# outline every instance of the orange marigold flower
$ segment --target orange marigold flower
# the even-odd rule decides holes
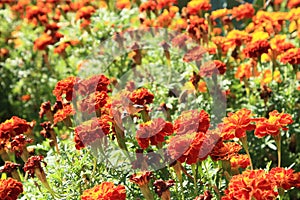
[[[235,74],[235,78],[237,78],[241,80],[245,79],[243,78],[249,79],[252,75],[253,73],[252,72],[254,68],[254,65],[256,65],[255,61],[254,63],[252,62],[248,62],[250,63],[244,63],[239,66]]]
[[[228,117],[223,118],[222,128],[222,132],[221,137],[225,140],[229,140],[235,138],[242,138],[246,136],[246,131],[254,130],[255,129],[255,125],[250,123],[253,121],[251,111],[245,108],[244,108],[234,113],[230,113],[229,112]]]
[[[280,55],[279,55],[278,59],[279,57],[280,62],[285,63],[283,64],[289,63],[293,65],[300,64],[300,48],[292,48],[288,50]]]
[[[246,4],[239,5],[241,6],[233,7],[232,12],[232,17],[237,19],[237,21],[244,19],[251,18],[254,16],[255,12],[255,11],[252,4],[248,3],[244,3]]]
[[[56,43],[52,41],[54,40],[53,39],[52,36],[48,35],[47,33],[43,33],[43,35],[42,35],[37,39],[34,41],[34,49],[37,50],[42,50],[46,49],[47,46]]]
[[[88,95],[88,96],[79,102],[79,107],[80,111],[84,112],[91,113],[95,112],[104,106],[107,102],[107,100],[109,97],[107,93],[108,92],[103,91],[99,92],[100,91],[97,91],[93,93]]]
[[[230,43],[231,43],[236,46],[240,46],[244,43],[246,43],[250,42],[252,38],[249,33],[245,32],[247,31],[237,30],[233,30],[229,32],[226,37]]]
[[[94,187],[90,189],[85,190],[81,196],[81,200],[105,200],[125,200],[126,198],[126,191],[125,186],[121,185],[119,185],[115,186],[114,183],[110,182],[104,182],[99,185],[97,185]]]
[[[143,171],[141,172],[136,173],[132,175],[131,175],[129,180],[134,183],[140,186],[148,185],[148,184],[150,180],[153,176],[153,173],[150,171]]]
[[[218,135],[213,133],[211,134],[205,134],[202,132],[192,132],[194,133],[190,133],[181,135],[177,135],[171,138],[170,141],[169,145],[167,149],[167,153],[170,157],[173,160],[177,160],[182,163],[185,162],[188,164],[193,164],[197,162],[199,160],[204,160],[206,159],[215,143],[219,140],[219,136]]]
[[[148,89],[144,88],[140,88],[136,90],[131,93],[129,97],[132,102],[132,103],[140,105],[151,104],[153,101],[154,97],[153,93],[151,93]]]
[[[93,119],[87,121],[76,127],[74,131],[75,133],[75,137],[74,139],[76,144],[75,145],[76,149],[80,150],[80,149],[85,147],[85,145],[90,145],[98,139],[103,138],[104,136],[114,132],[114,128],[112,126],[113,121],[111,117],[107,115],[103,115],[99,118],[91,118]]]
[[[200,112],[197,110],[191,110],[187,111],[184,111],[174,122],[174,131],[175,131],[177,135],[181,135],[190,133],[195,132],[202,132],[206,133],[210,125],[210,121],[208,113],[203,110],[200,111]]]
[[[169,135],[173,134],[173,127],[172,123],[168,122],[161,118],[157,118],[152,121],[149,121],[145,123],[140,124],[140,126],[136,133],[136,138],[140,147],[144,149],[148,148],[150,142],[151,145],[156,145],[165,141],[165,136],[169,136]]]
[[[162,14],[157,17],[156,21],[155,25],[156,23],[156,26],[166,28],[170,26],[172,22],[173,16],[172,18],[172,13],[169,13],[169,11],[165,9]]]
[[[206,11],[210,10],[212,6],[211,5],[209,0],[194,0],[190,1],[187,5],[187,10],[188,14],[193,15],[197,15],[202,10]]]
[[[57,100],[61,101],[62,99],[62,95],[65,95],[65,99],[68,101],[71,101],[72,99],[73,89],[75,84],[78,80],[79,79],[73,76],[71,76],[58,82],[57,83],[54,90],[53,89],[53,94],[55,95]]]
[[[130,9],[131,5],[130,0],[117,0],[116,3],[116,8],[120,10],[124,9],[127,8],[125,9]]]
[[[231,10],[226,8],[221,9],[215,10],[211,12],[211,16],[210,16],[212,20],[217,20],[215,19],[221,18],[225,16],[226,16],[231,13]]]
[[[281,128],[283,130],[288,130],[288,128],[286,128],[286,126],[293,123],[292,116],[289,114],[284,113],[280,113],[276,110],[275,110],[269,113],[269,119],[263,118],[261,118],[255,119],[256,123],[256,128],[254,134],[258,137],[260,138],[265,136],[268,135],[277,136],[280,132]]]
[[[297,185],[294,185],[295,176],[294,171],[293,169],[285,169],[280,167],[276,167],[271,169],[268,174],[271,181],[273,181],[274,185],[275,185],[279,188],[283,188],[284,190],[288,190]],[[298,182],[299,183],[300,183],[299,179]]]
[[[139,8],[140,12],[149,11],[147,12],[151,11],[155,11],[157,7],[157,5],[156,1],[152,0],[148,0],[148,1],[142,3]]]
[[[86,79],[79,81],[77,85],[76,83],[76,88],[81,95],[86,95],[94,92],[97,91],[101,92],[102,91],[108,91],[108,88],[107,88],[110,83],[110,80],[105,75],[101,74],[97,75],[95,75]]]
[[[164,8],[171,7],[175,4],[177,4],[177,0],[157,0],[157,9],[159,10]]]
[[[231,157],[230,162],[232,170],[233,169],[243,168],[244,169],[248,167],[249,165],[250,167],[250,162],[249,157],[245,154],[239,154],[237,155],[233,155],[235,156]]]
[[[287,4],[287,7],[290,9],[297,7],[300,5],[300,1],[298,0],[289,0]]]
[[[44,156],[32,156],[30,157],[29,157],[23,168],[25,172],[28,172],[29,177],[34,177],[35,171],[36,168],[40,170],[41,171],[43,171],[41,164],[43,162],[45,166],[47,165],[46,162],[43,161]]]
[[[235,142],[230,142],[224,143],[223,141],[219,141],[214,147],[212,150],[210,154],[210,156],[214,161],[223,160],[229,160],[234,156],[238,154],[238,153],[242,148],[242,146]]]
[[[75,114],[75,110],[74,110],[72,105],[70,104],[66,104],[68,105],[64,105],[62,109],[59,109],[54,115],[54,121],[53,119],[54,124],[58,124],[57,123],[65,120],[66,118]]]
[[[233,176],[230,181],[228,187],[229,188],[225,190],[225,196],[221,198],[223,199],[221,200],[233,200],[248,199],[246,200],[254,199],[259,200],[276,199],[278,193],[274,191],[274,187],[273,183],[269,180],[267,175],[264,170],[246,170],[241,174]]]
[[[14,200],[18,199],[18,197],[22,192],[23,194],[23,187],[22,183],[12,178],[7,178],[9,179],[1,179],[0,182],[0,199],[5,200]]]
[[[33,22],[36,26],[39,21],[45,24],[49,21],[48,20],[47,13],[51,11],[50,9],[44,6],[43,7],[39,6],[31,5],[33,6],[27,6],[26,9],[26,14],[25,18],[26,18],[31,22]]]
[[[266,40],[257,40],[257,41],[246,44],[248,45],[244,48],[243,53],[244,53],[246,57],[251,58],[258,58],[264,53],[268,53],[269,48],[270,50],[270,45],[268,41]]]
[[[94,7],[92,6],[83,6],[85,7],[81,7],[76,13],[76,20],[81,19],[86,19],[86,20],[90,19],[92,14],[96,11]]]

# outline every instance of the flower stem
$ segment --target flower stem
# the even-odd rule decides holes
[[[281,165],[281,137],[280,133],[276,136],[274,136],[274,139],[277,147],[278,161],[278,167],[282,166]]]
[[[240,138],[240,140],[244,149],[245,150],[248,157],[250,161],[250,165],[252,171],[253,170],[253,166],[251,157],[249,151],[247,140],[247,136]]]

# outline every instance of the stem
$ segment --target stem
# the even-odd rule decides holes
[[[193,176],[194,186],[195,192],[197,195],[198,190],[197,185],[197,172],[196,167],[197,169],[197,164],[192,164],[191,166],[192,168]]]
[[[247,136],[246,136],[242,138],[240,138],[240,142],[241,141],[243,147],[245,150],[248,156],[250,163],[251,170],[253,170],[253,166],[251,157],[249,152],[247,140]]]
[[[281,137],[280,133],[276,136],[274,136],[274,139],[277,147],[278,161],[278,167],[282,166],[281,165]]]
[[[140,186],[141,191],[146,200],[154,200],[154,198],[148,186],[148,184]]]

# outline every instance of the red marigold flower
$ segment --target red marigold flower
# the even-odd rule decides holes
[[[228,116],[223,119],[222,128],[222,132],[221,137],[225,140],[230,140],[236,137],[237,138],[242,138],[246,136],[246,131],[254,130],[255,129],[255,125],[250,123],[254,120],[251,118],[252,114],[250,110],[244,108],[234,113],[229,113]]]
[[[75,128],[75,138],[74,138],[76,145],[75,144],[76,149],[80,150],[80,149],[85,147],[85,145],[90,145],[98,139],[102,138],[105,136],[115,131],[113,130],[111,126],[113,122],[110,116],[106,115],[102,115],[101,118],[92,118],[91,120],[87,121],[80,125]]]
[[[121,185],[115,186],[114,183],[110,182],[104,182],[99,185],[97,185],[94,187],[90,189],[85,190],[81,196],[81,200],[101,200],[99,199],[108,200],[125,200],[126,198],[126,191],[125,186]]]
[[[141,89],[138,89],[132,92],[129,97],[132,102],[132,103],[140,105],[151,104],[153,101],[154,97],[153,93],[151,93],[148,89],[144,88],[139,88]]]
[[[237,169],[242,168],[244,169],[248,167],[249,165],[250,167],[250,162],[249,157],[245,154],[240,154],[236,155],[235,154],[232,158],[231,156],[230,162],[232,170],[233,169]]]
[[[48,117],[50,113],[51,117],[53,115],[51,109],[51,105],[50,101],[46,102],[45,102],[41,104],[39,114],[40,118],[41,118],[46,114],[47,117]],[[50,121],[51,119],[48,118]],[[47,114],[48,112],[48,116]]]
[[[72,105],[71,104],[67,104],[63,106],[63,108],[58,110],[54,115],[54,121],[53,119],[54,124],[58,124],[56,123],[63,121],[68,118],[68,117],[73,115],[75,114],[75,110],[74,110]]]
[[[228,187],[229,188],[225,190],[225,196],[221,198],[223,199],[221,200],[236,200],[245,199],[249,200],[253,198],[254,199],[259,200],[272,199],[276,199],[278,193],[274,191],[274,187],[273,183],[269,179],[267,175],[264,170],[246,170],[241,174],[233,176],[230,181]]]
[[[33,139],[29,138],[28,139],[25,135],[21,134],[19,135],[18,135],[12,138],[12,142],[11,140],[10,142],[7,146],[7,147],[10,151],[15,152],[15,154],[20,157],[23,152],[24,148],[26,148],[26,145],[33,142]]]
[[[196,15],[200,13],[199,12],[203,10],[206,11],[210,10],[211,9],[211,5],[209,1],[210,0],[194,0],[190,1],[187,5],[187,10],[188,14],[192,15]]]
[[[215,60],[213,61],[216,67],[221,75],[225,74],[226,70],[227,69],[226,64],[219,60]]]
[[[108,92],[103,91],[99,92],[100,91],[97,91],[93,93],[88,95],[88,96],[79,102],[80,111],[84,112],[88,112],[89,114],[95,112],[101,108],[106,104],[109,97],[107,93]]]
[[[161,118],[157,118],[152,121],[149,121],[145,123],[140,124],[140,126],[136,133],[136,138],[140,147],[144,149],[148,148],[149,144],[153,145],[157,145],[165,141],[165,136],[169,136],[169,135],[173,134],[173,127],[172,123],[168,122]]]
[[[78,80],[78,78],[71,76],[58,82],[57,83],[54,90],[53,89],[53,94],[55,95],[57,100],[62,101],[62,95],[65,95],[65,97],[67,101],[71,101],[72,99],[73,89],[75,84]]]
[[[268,174],[271,181],[273,181],[274,185],[275,185],[279,188],[283,188],[284,190],[288,190],[295,186],[294,185],[293,181],[295,180],[294,177],[294,170],[292,169],[285,169],[280,167],[276,167],[271,169]],[[300,182],[299,180],[298,182]]]
[[[32,156],[30,157],[29,157],[23,168],[25,172],[28,172],[28,174],[30,177],[34,177],[35,171],[36,168],[40,170],[41,171],[43,171],[41,164],[41,162],[43,162],[45,166],[47,165],[46,162],[42,161],[43,159],[45,157],[41,156]]]
[[[248,43],[243,51],[246,57],[251,58],[258,58],[264,53],[268,53],[268,50],[271,48],[269,42],[266,40],[257,40],[257,41],[249,43]]]
[[[204,191],[204,194],[202,195],[197,196],[194,200],[211,200],[213,197],[211,193],[209,192],[211,191]]]
[[[199,46],[195,47],[187,51],[187,52],[184,56],[183,61],[188,62],[196,61],[200,61],[203,57],[206,52],[207,51],[203,48]]]
[[[141,172],[136,173],[132,175],[131,175],[129,180],[134,183],[140,186],[148,185],[148,184],[150,180],[153,176],[153,173],[150,171],[143,171]]]
[[[223,160],[229,160],[234,156],[238,154],[238,153],[242,148],[242,146],[235,142],[230,142],[224,143],[223,141],[219,141],[214,147],[211,153],[210,152],[210,156],[214,161]]]
[[[187,31],[191,37],[197,41],[197,40],[201,40],[206,43],[208,43],[208,37],[207,39],[208,29],[208,23],[206,19],[205,18],[201,18],[197,16],[190,16],[189,19],[189,23],[190,21],[188,28],[187,26]],[[201,47],[200,50],[201,51],[197,53],[200,54],[200,55],[203,48],[204,47]],[[197,47],[193,48],[196,49]]]
[[[286,126],[293,123],[292,117],[290,114],[280,113],[276,110],[275,110],[269,113],[269,119],[263,118],[261,118],[255,119],[256,123],[256,128],[254,134],[258,137],[260,138],[265,136],[269,134],[270,135],[275,136],[279,134],[281,129],[286,130],[287,130]]]
[[[14,170],[21,166],[20,164],[15,163],[8,161],[7,160],[2,168],[1,166],[0,172],[3,173],[10,173]]]
[[[79,81],[77,85],[75,86],[78,91],[81,95],[86,95],[97,91],[101,92],[102,91],[108,92],[108,88],[107,88],[110,83],[110,80],[105,75],[101,74],[97,75],[95,75],[86,79]]]
[[[12,118],[0,124],[0,138],[7,137],[13,137],[17,135],[24,134],[26,134],[31,131],[35,124],[35,121],[29,122],[16,116],[13,116]]]
[[[200,111],[200,112],[197,110],[190,110],[188,111],[184,111],[174,122],[174,130],[177,134],[178,135],[186,134],[194,132],[202,132],[206,133],[210,125],[210,121],[208,113],[203,110]]]
[[[158,194],[159,197],[162,197],[163,194],[167,192],[169,192],[169,188],[175,184],[175,181],[173,180],[164,181],[162,180],[157,180],[153,183],[154,187],[155,193]]]
[[[226,70],[226,64],[218,60],[213,60],[215,61],[209,61],[203,64],[200,68],[199,75],[203,77],[211,77],[214,73],[215,75],[220,74],[224,74]]]
[[[283,64],[289,63],[293,65],[295,65],[300,64],[300,48],[292,48],[283,53],[278,56],[278,57],[280,61],[280,62],[285,63]]]
[[[43,33],[41,36],[34,41],[34,49],[37,50],[45,50],[48,45],[54,44],[52,36],[47,34],[48,33]]]
[[[0,182],[0,199],[5,200],[17,200],[19,195],[22,193],[23,193],[23,186],[21,182],[19,182],[12,178],[7,178],[9,179],[1,179]]]
[[[43,24],[47,24],[48,22],[48,21],[47,13],[52,11],[51,10],[45,6],[44,7],[32,5],[33,6],[27,6],[26,9],[26,14],[25,18],[27,19],[34,24],[37,25],[38,22],[41,22]]]
[[[199,160],[205,160],[210,152],[211,149],[218,140],[219,140],[219,136],[216,134],[205,134],[202,132],[192,132],[194,133],[190,133],[181,135],[177,135],[171,138],[168,146],[167,153],[173,160],[177,160],[182,163],[185,162],[188,164],[193,164],[197,162]]]
[[[237,19],[237,21],[248,18],[252,18],[254,16],[255,12],[255,11],[252,4],[248,3],[244,3],[246,4],[243,4],[237,7],[233,7],[232,11],[231,14],[232,12],[232,17]]]

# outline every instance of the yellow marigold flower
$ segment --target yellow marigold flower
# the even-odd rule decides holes
[[[252,42],[254,42],[260,40],[265,40],[269,39],[269,34],[265,32],[261,31],[257,31],[253,33],[252,36]]]

